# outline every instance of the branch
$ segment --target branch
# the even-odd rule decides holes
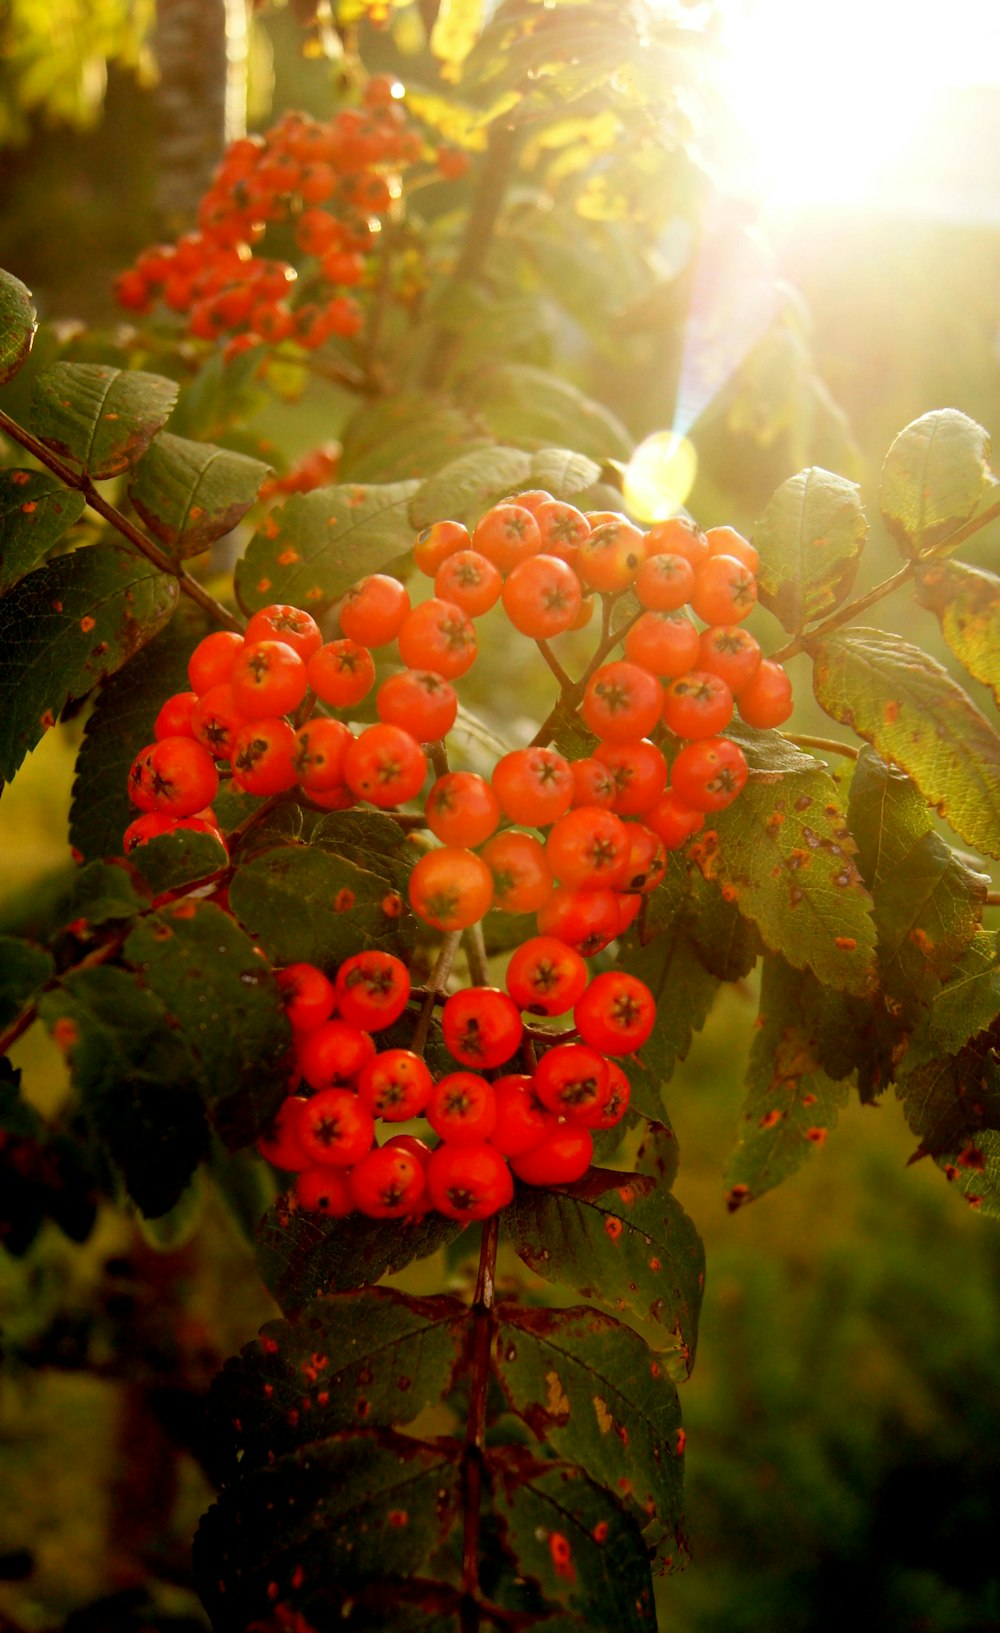
[[[414,1054],[423,1054],[436,1002],[445,991],[453,963],[461,943],[463,931],[457,930],[448,933],[444,938],[435,964],[429,976],[421,1009],[410,1047]]]
[[[87,504],[116,530],[159,570],[177,579],[181,591],[208,613],[212,621],[241,634],[244,626],[194,578],[168,556],[121,512],[102,496],[87,473],[72,470],[39,440],[0,409],[0,429],[18,443],[68,487],[83,494]]]
[[[494,1214],[484,1221],[476,1290],[470,1313],[472,1324],[469,1355],[471,1371],[467,1425],[460,1472],[464,1514],[462,1557],[462,1590],[461,1633],[478,1633],[480,1625],[479,1594],[480,1512],[482,1495],[487,1403],[494,1324],[493,1312],[497,1255],[499,1239],[499,1214]]]

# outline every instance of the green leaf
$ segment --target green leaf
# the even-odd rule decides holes
[[[55,969],[54,960],[47,950],[15,937],[0,936],[0,1026],[5,1027],[16,1018],[39,990],[53,976]]]
[[[913,1031],[901,1069],[901,1076],[940,1057],[956,1054],[964,1045],[991,1027],[1000,1015],[1000,937],[981,931],[975,937],[945,983],[939,989],[920,1023]]]
[[[382,1429],[319,1440],[241,1478],[204,1517],[195,1540],[194,1564],[199,1590],[217,1633],[244,1633],[252,1624],[270,1624],[279,1612],[289,1627],[294,1625],[327,1628],[352,1625],[343,1611],[365,1584],[379,1588],[387,1577],[395,1600],[400,1578],[413,1578],[444,1543],[460,1510],[457,1447],[447,1440],[429,1443]]]
[[[707,1018],[719,986],[719,979],[707,970],[687,930],[678,922],[643,946],[633,934],[623,940],[618,967],[644,981],[656,999],[656,1020],[652,1034],[639,1055],[629,1061],[627,1069],[632,1089],[632,1106],[642,1114],[657,1120],[663,1118],[663,1090],[672,1075],[676,1062],[685,1058],[695,1035]]]
[[[32,429],[49,448],[85,469],[93,480],[109,479],[134,467],[169,416],[178,396],[178,383],[162,376],[135,371],[124,371],[103,364],[58,362],[38,376],[34,383],[32,399]]]
[[[190,617],[185,607],[125,667],[103,684],[88,718],[77,760],[70,819],[70,841],[79,856],[87,860],[121,853],[123,831],[137,814],[127,795],[127,774],[137,752],[153,741],[155,719],[164,700],[174,692],[188,689],[187,663],[195,643],[206,631],[203,623]]]
[[[130,934],[123,953],[178,1026],[200,1068],[203,1091],[219,1136],[230,1150],[250,1144],[273,1117],[287,1091],[286,1055],[292,1038],[272,972],[255,947],[227,913],[213,903],[187,897],[145,917]]]
[[[510,1407],[556,1455],[578,1466],[628,1505],[669,1533],[680,1523],[682,1502],[682,1462],[679,1455],[680,1410],[676,1388],[640,1336],[609,1316],[589,1308],[558,1310],[533,1309],[502,1303],[495,1308],[499,1327],[494,1350],[498,1374]]]
[[[309,960],[325,968],[334,966],[365,946],[400,953],[413,943],[415,921],[407,909],[398,917],[386,911],[387,879],[317,845],[276,847],[236,867],[228,890],[231,910],[277,965]]]
[[[547,490],[556,498],[573,502],[584,495],[601,479],[601,466],[586,455],[559,447],[538,449],[532,456],[529,480],[530,485]]]
[[[85,507],[83,495],[67,488],[55,477],[46,472],[13,469],[0,471],[0,594],[4,593],[49,552],[81,515]]]
[[[128,1193],[145,1215],[155,1217],[165,1214],[177,1203],[209,1145],[201,1087],[186,1040],[171,1026],[157,996],[143,988],[132,972],[108,966],[69,971],[58,987],[42,995],[38,1012],[69,1056],[72,1078],[87,1118],[120,1171]]]
[[[418,486],[414,481],[387,485],[319,488],[306,495],[293,495],[270,515],[251,540],[245,556],[236,564],[235,585],[240,605],[250,613],[277,601],[305,608],[315,616],[336,601],[355,580],[395,563],[412,547],[413,535],[407,507]]]
[[[130,865],[144,878],[155,896],[190,886],[200,880],[206,880],[227,866],[228,854],[222,841],[216,835],[190,830],[180,830],[155,837],[134,848],[129,855]]]
[[[339,471],[344,480],[354,482],[424,480],[462,453],[491,441],[484,433],[475,434],[467,414],[452,403],[420,393],[394,392],[391,397],[361,407],[348,422],[342,437],[343,446]]]
[[[925,797],[964,839],[990,856],[1000,856],[1000,736],[940,664],[899,637],[872,630],[856,629],[832,634],[811,648],[814,659],[814,690],[824,711],[871,743],[882,757],[909,773]]]
[[[128,492],[133,505],[151,532],[178,560],[197,553],[232,530],[253,503],[269,467],[262,461],[222,448],[162,432],[152,443],[135,468]]]
[[[178,600],[178,581],[122,547],[103,545],[74,551],[27,575],[0,602],[0,691],[7,701],[0,722],[0,777],[10,779],[68,701],[85,696],[101,679],[121,668],[169,618]]]
[[[779,619],[785,629],[793,633],[839,606],[851,589],[868,532],[868,524],[857,484],[815,466],[785,481],[773,495],[753,534],[761,559],[757,577],[761,602]]]
[[[1000,708],[1000,577],[958,561],[935,560],[918,566],[916,577],[917,600],[937,616],[946,642],[974,679],[991,688],[995,700]]]
[[[741,798],[715,818],[715,827],[699,835],[689,850],[704,875],[757,926],[766,947],[780,951],[795,968],[811,968],[821,980],[843,991],[866,994],[874,984],[875,931],[871,915],[871,900],[855,865],[856,848],[841,810],[837,785],[819,762],[773,734],[741,731],[738,735],[752,769]]]
[[[896,1086],[908,1124],[920,1142],[912,1160],[930,1154],[952,1183],[984,1213],[997,1217],[1000,1213],[1000,1074],[996,1061],[1000,1030],[995,1024],[991,1031],[983,1034],[955,1054],[934,1059],[901,1071]]]
[[[507,363],[478,369],[465,380],[459,390],[459,401],[465,394],[468,408],[476,412],[500,441],[516,445],[569,446],[596,459],[613,458],[628,459],[634,445],[625,427],[611,412],[567,382],[543,369],[524,363]]]
[[[882,471],[880,495],[882,514],[888,528],[906,556],[918,556],[936,547],[973,514],[993,480],[989,469],[990,441],[982,426],[953,408],[927,413],[901,431],[890,447]]]
[[[731,982],[744,979],[753,968],[762,949],[760,937],[755,925],[741,914],[736,904],[724,895],[717,882],[708,880],[696,871],[683,915],[685,927],[706,969],[719,980]]]
[[[851,786],[847,820],[859,846],[859,868],[873,894],[881,986],[899,1004],[910,1021],[918,1016],[978,930],[989,879],[973,869],[937,835],[926,804],[910,779],[866,747],[859,756]]]
[[[385,813],[365,810],[348,810],[321,817],[311,831],[310,844],[324,848],[338,858],[351,862],[368,873],[382,878],[388,886],[405,896],[407,883],[414,859],[413,845],[400,825]]]
[[[504,1544],[514,1560],[519,1575],[535,1583],[548,1600],[579,1617],[579,1628],[614,1629],[614,1633],[648,1633],[656,1625],[647,1548],[637,1525],[616,1502],[575,1467],[536,1468],[530,1481],[515,1476],[524,1459],[515,1448],[501,1448],[486,1457],[493,1476],[494,1505]]]
[[[746,1075],[740,1142],[727,1168],[730,1210],[764,1194],[797,1170],[805,1159],[826,1139],[848,1097],[848,1084],[835,1081],[823,1068],[823,1030],[830,1022],[825,1006],[830,994],[807,972],[793,970],[783,959],[768,957],[764,962],[759,1012]]]
[[[19,370],[30,353],[37,327],[37,316],[30,292],[20,280],[0,268],[0,385],[10,380]]]
[[[693,1364],[704,1275],[704,1253],[699,1236],[679,1203],[645,1176],[593,1169],[574,1186],[550,1189],[518,1185],[510,1212],[517,1253],[531,1269],[548,1281],[567,1283],[583,1295],[619,1312],[629,1311],[641,1320],[662,1326],[675,1342],[687,1373]]]
[[[320,1293],[336,1293],[373,1285],[386,1273],[393,1274],[412,1262],[435,1252],[462,1234],[463,1224],[432,1212],[413,1222],[374,1220],[358,1215],[335,1220],[304,1212],[291,1212],[282,1198],[262,1219],[258,1233],[258,1270],[265,1285],[285,1314],[293,1316]]]
[[[528,454],[511,447],[491,446],[472,451],[453,461],[421,484],[409,506],[409,518],[414,529],[420,530],[440,520],[453,519],[471,527],[493,505],[515,490],[526,488],[531,480],[532,460]]]
[[[262,1466],[310,1441],[324,1439],[346,1429],[385,1427],[406,1423],[451,1392],[455,1373],[464,1352],[469,1307],[449,1297],[418,1298],[390,1289],[372,1288],[322,1297],[308,1304],[295,1322],[273,1321],[225,1367],[212,1386],[211,1409],[224,1448],[223,1477]]]
[[[95,861],[81,867],[74,880],[65,911],[67,922],[82,920],[89,926],[101,925],[111,920],[131,918],[149,904],[148,898],[137,893],[131,868],[127,863]]]

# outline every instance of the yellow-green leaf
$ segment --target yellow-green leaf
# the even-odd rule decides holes
[[[940,544],[973,514],[993,480],[989,469],[990,441],[986,431],[969,417],[952,408],[927,413],[907,426],[893,441],[881,472],[880,502],[885,523],[906,556],[918,556]]]

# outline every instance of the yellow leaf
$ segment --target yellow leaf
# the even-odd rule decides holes
[[[483,0],[443,0],[431,34],[431,48],[434,55],[441,61],[456,67],[463,62],[476,42],[483,24]]]

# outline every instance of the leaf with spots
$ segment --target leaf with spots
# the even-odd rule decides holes
[[[898,1076],[897,1093],[909,1126],[920,1142],[912,1160],[929,1154],[957,1189],[986,1214],[1000,1217],[1000,1068],[998,1062],[1000,1023],[995,1023],[955,1053],[911,1065],[905,1060]]]
[[[617,1633],[650,1633],[656,1622],[646,1543],[638,1526],[617,1502],[576,1466],[536,1467],[530,1480],[516,1477],[524,1458],[517,1448],[500,1448],[486,1455],[502,1542],[516,1563],[518,1573],[535,1584],[549,1603],[581,1618],[581,1627],[612,1629]]]
[[[795,1172],[806,1158],[825,1141],[848,1097],[848,1082],[834,1080],[824,1068],[823,1030],[829,1023],[824,1002],[841,996],[823,988],[809,973],[792,969],[782,958],[768,957],[764,962],[758,1018],[746,1074],[740,1141],[728,1165],[726,1179],[731,1210],[764,1194]]]
[[[422,483],[410,503],[409,516],[413,528],[418,531],[440,520],[453,519],[471,528],[486,510],[515,490],[526,488],[531,478],[532,457],[518,449],[492,445],[462,455]]]
[[[644,946],[635,934],[623,939],[617,966],[647,984],[656,1001],[656,1019],[653,1032],[638,1054],[629,1061],[627,1069],[632,1088],[632,1104],[642,1115],[656,1119],[663,1118],[663,1090],[670,1079],[677,1061],[685,1059],[695,1033],[704,1024],[721,983],[706,968],[689,933],[678,918]]]
[[[346,1293],[331,1293],[308,1304],[294,1323],[273,1321],[227,1365],[212,1386],[210,1409],[222,1455],[220,1471],[224,1480],[258,1467],[301,1446],[353,1428],[390,1427],[410,1422],[425,1408],[449,1394],[465,1347],[469,1308],[451,1297],[418,1298],[390,1289],[370,1288]]]
[[[260,1222],[257,1245],[258,1270],[265,1285],[285,1314],[293,1316],[319,1294],[343,1292],[374,1285],[386,1274],[394,1274],[412,1262],[432,1254],[459,1236],[464,1225],[431,1211],[414,1222],[377,1220],[358,1215],[328,1220],[317,1214],[290,1210],[287,1198],[280,1198]]]
[[[979,931],[944,984],[940,986],[922,1019],[912,1032],[901,1069],[901,1076],[937,1058],[957,1053],[967,1043],[991,1027],[1000,1015],[1000,935]]]
[[[86,696],[100,680],[121,668],[168,620],[178,600],[178,582],[124,548],[107,545],[76,550],[25,576],[0,602],[0,690],[6,702],[0,720],[0,777],[10,779],[68,702]]]
[[[39,1014],[69,1057],[72,1081],[87,1120],[120,1173],[129,1196],[146,1216],[157,1217],[167,1213],[180,1198],[199,1162],[207,1155],[209,1139],[200,1074],[184,1037],[170,1024],[159,996],[143,988],[132,972],[110,966],[73,970],[40,999]]]
[[[976,934],[989,881],[938,837],[926,804],[910,778],[865,747],[858,760],[850,789],[847,820],[859,846],[859,868],[873,895],[880,981],[886,993],[900,1005],[907,1020],[915,1021]]]
[[[133,918],[142,908],[150,905],[150,893],[137,889],[137,881],[131,867],[123,860],[119,862],[95,861],[84,865],[76,874],[65,909],[66,921],[84,920],[88,925],[101,925],[113,920]]]
[[[548,1281],[568,1284],[583,1296],[665,1329],[663,1343],[672,1342],[687,1373],[693,1364],[704,1275],[704,1251],[695,1227],[675,1198],[647,1177],[592,1168],[576,1185],[549,1189],[518,1185],[510,1215],[517,1253],[531,1269]]]
[[[814,660],[814,690],[821,707],[834,719],[848,726],[913,778],[923,795],[967,842],[991,856],[1000,857],[1000,735],[938,662],[895,635],[857,628],[831,635],[811,647]]]
[[[692,842],[688,850],[704,875],[755,924],[766,947],[781,951],[794,968],[809,968],[835,988],[864,995],[873,988],[875,936],[870,897],[855,866],[856,847],[842,812],[837,785],[821,763],[770,732],[739,734],[751,771],[743,794]]]
[[[716,880],[706,879],[696,870],[690,884],[690,897],[684,913],[684,923],[702,961],[708,971],[722,981],[742,980],[751,972],[762,949],[760,937],[755,925],[742,915],[736,903],[725,895]]]
[[[133,370],[127,372],[105,364],[58,362],[38,376],[33,385],[31,428],[50,449],[84,469],[95,482],[123,474],[138,462],[171,413],[180,391],[176,382],[165,377]]]
[[[0,936],[0,1026],[5,1027],[22,1011],[56,971],[52,954],[46,949],[12,936]]]
[[[123,831],[137,814],[127,794],[127,773],[138,751],[153,741],[155,718],[166,696],[188,688],[187,662],[194,645],[206,631],[203,623],[190,617],[184,605],[170,623],[132,658],[128,665],[105,681],[89,714],[77,760],[70,819],[70,841],[80,855],[88,860],[121,853]]]
[[[868,532],[868,524],[857,484],[815,466],[787,480],[775,491],[755,529],[753,538],[761,558],[757,577],[761,603],[779,619],[785,629],[792,633],[839,607],[851,589]]]
[[[337,600],[354,581],[368,574],[382,571],[400,561],[413,546],[413,530],[407,508],[419,485],[414,481],[385,485],[324,487],[307,494],[295,494],[272,512],[251,540],[244,557],[236,564],[235,584],[238,601],[249,614],[277,601],[307,609],[315,617]]]
[[[30,292],[22,282],[7,271],[0,269],[0,384],[4,384],[18,372],[30,353],[37,327],[37,316]]]
[[[200,1072],[202,1090],[220,1138],[232,1151],[251,1143],[273,1117],[287,1090],[287,1054],[292,1039],[276,983],[268,964],[230,915],[212,902],[187,898],[168,905],[143,919],[130,933],[123,954],[181,1031]]]
[[[1000,579],[995,574],[959,561],[933,560],[917,567],[916,593],[919,603],[933,612],[939,621],[944,639],[972,677],[992,690],[996,703],[1000,708]]]
[[[951,408],[924,414],[899,433],[888,451],[881,475],[880,500],[884,521],[906,557],[918,556],[946,542],[949,535],[970,518],[994,482],[989,469],[990,443],[986,431],[969,417]]]
[[[654,1521],[659,1535],[672,1535],[682,1516],[682,1468],[678,1390],[639,1334],[607,1315],[589,1308],[556,1310],[532,1309],[502,1302],[496,1309],[495,1366],[510,1407],[558,1457],[578,1466],[635,1512],[641,1526]]]
[[[415,920],[407,908],[400,913],[395,885],[387,890],[387,878],[319,845],[275,847],[236,867],[228,890],[231,910],[277,965],[307,961],[331,968],[362,948],[378,948],[401,956],[413,945]]]
[[[288,1627],[351,1628],[349,1607],[359,1590],[384,1588],[418,1576],[440,1551],[459,1516],[458,1446],[447,1440],[428,1442],[382,1429],[334,1436],[309,1444],[241,1477],[205,1515],[195,1539],[195,1578],[216,1633],[244,1633],[252,1624],[273,1625],[279,1613]]]
[[[321,817],[311,831],[310,842],[378,876],[405,898],[408,879],[415,856],[414,848],[405,831],[393,818],[382,812],[363,810],[348,810]]]
[[[225,847],[216,835],[192,830],[179,829],[173,832],[157,836],[134,848],[129,855],[130,865],[139,873],[156,896],[190,887],[199,881],[207,881],[227,867],[228,857]]]
[[[164,544],[176,561],[196,554],[231,531],[254,502],[269,467],[263,462],[232,450],[162,432],[152,443],[136,466],[129,487],[129,498],[154,537]]]
[[[0,594],[4,594],[51,550],[83,513],[85,506],[83,495],[67,488],[55,477],[46,472],[13,469],[0,471]]]

